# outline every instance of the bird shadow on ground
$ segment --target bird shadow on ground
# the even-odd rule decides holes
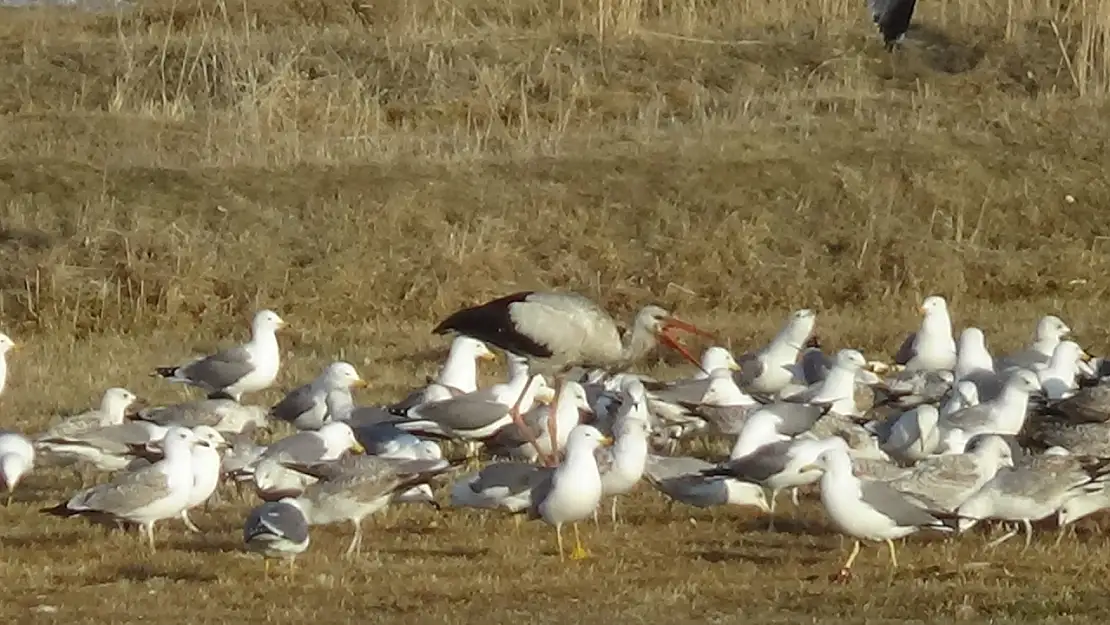
[[[794,535],[827,536],[838,534],[822,523],[788,518],[776,518],[773,530],[769,529],[769,521],[765,518],[761,517],[748,520],[737,525],[738,529],[745,533],[764,534],[769,536],[780,535]]]
[[[149,564],[130,564],[118,568],[114,567],[99,572],[88,581],[87,585],[111,584],[123,580],[135,582],[146,582],[160,579],[177,582],[213,582],[219,580],[216,575],[204,571],[171,569]]]
[[[0,539],[0,546],[8,548],[34,548],[39,549],[47,547],[76,547],[88,539],[88,535],[75,532],[70,533],[24,536],[5,536]]]
[[[197,537],[192,540],[176,540],[169,543],[167,547],[175,550],[199,553],[213,554],[214,553],[229,553],[241,551],[241,544],[229,539],[215,539],[208,537]]]
[[[487,556],[490,552],[490,548],[479,548],[457,547],[455,548],[410,548],[384,549],[379,552],[385,555],[404,557],[423,557],[452,558],[472,560]]]

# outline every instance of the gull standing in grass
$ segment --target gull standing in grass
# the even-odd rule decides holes
[[[451,467],[446,460],[416,460],[385,458],[373,456],[345,456],[334,462],[309,465],[282,463],[286,468],[307,474],[320,480],[306,487],[297,500],[298,506],[303,510],[310,525],[319,525],[350,521],[354,526],[354,535],[345,555],[348,559],[360,551],[362,539],[362,519],[388,506],[395,496],[421,484],[425,484]]]
[[[182,365],[155,368],[155,375],[173,382],[182,383],[200,388],[210,395],[227,396],[238,401],[244,393],[256,392],[271,387],[280,369],[280,351],[275,332],[286,326],[285,321],[272,310],[263,310],[256,313],[252,321],[252,337],[249,343],[219,351],[214,354],[198,358]]]
[[[277,404],[270,411],[270,418],[292,424],[297,430],[317,430],[330,420],[339,420],[329,410],[328,395],[335,393],[346,396],[347,404],[353,404],[350,393],[352,388],[364,388],[367,384],[359,375],[354,366],[347,362],[337,361],[328,365],[316,379],[291,391]]]
[[[0,433],[0,479],[3,483],[7,492],[6,505],[11,505],[14,490],[25,475],[31,471],[34,465],[35,451],[33,444],[25,435],[16,432],[4,431]]]
[[[923,314],[922,322],[918,331],[909,335],[895,355],[895,364],[904,365],[907,371],[930,370],[953,370],[957,360],[956,344],[952,332],[952,324],[946,300],[940,296],[935,295],[925,298],[920,309]]]
[[[210,426],[225,436],[237,435],[249,428],[265,428],[269,427],[267,407],[255,405],[244,405],[232,399],[226,398],[194,400],[171,405],[141,409],[131,419],[149,422],[165,427],[176,426],[192,428],[202,425]]]
[[[588,558],[589,554],[582,545],[577,522],[590,518],[594,513],[601,499],[603,491],[602,482],[594,452],[601,446],[612,444],[612,439],[602,434],[597,428],[587,425],[578,425],[569,434],[564,461],[549,474],[549,478],[533,490],[531,506],[527,510],[528,519],[540,519],[556,528],[557,547],[560,559],[564,557],[562,526],[570,522],[574,528],[575,546],[569,558],[576,560]]]
[[[193,485],[186,507],[181,513],[181,518],[189,531],[200,533],[199,529],[188,516],[189,511],[207,502],[217,489],[221,476],[222,451],[227,447],[227,442],[220,433],[210,426],[200,425],[191,429],[199,442],[192,448],[191,464],[193,476]],[[147,445],[145,456],[137,458],[129,464],[126,470],[133,471],[149,465],[165,457],[160,442]]]
[[[286,498],[273,502],[266,502],[250,511],[243,526],[243,539],[245,548],[249,551],[261,554],[265,559],[265,576],[269,577],[269,564],[271,558],[283,558],[289,561],[290,577],[294,573],[296,557],[307,549],[310,543],[309,526],[305,514],[297,500],[293,498]]]
[[[617,520],[617,497],[631,492],[643,475],[648,453],[650,430],[646,408],[646,397],[643,385],[633,380],[628,386],[627,392],[632,399],[625,402],[614,424],[612,435],[614,441],[611,447],[598,450],[597,454],[602,486],[602,497],[611,497],[611,522],[615,524]],[[597,523],[596,507],[593,520]]]
[[[853,473],[852,460],[845,449],[830,449],[820,454],[815,463],[802,468],[802,472],[815,471],[823,472],[820,481],[820,497],[826,512],[838,530],[854,538],[854,547],[837,577],[844,580],[850,576],[852,566],[861,549],[861,540],[885,541],[889,549],[891,567],[897,567],[897,559],[893,541],[926,528],[941,531],[952,530],[940,520],[916,505],[890,486],[882,482],[858,479]]]
[[[800,352],[812,333],[816,322],[816,313],[808,309],[801,309],[793,312],[782,329],[768,345],[756,352],[749,353],[740,357],[739,362],[741,370],[737,375],[737,384],[744,392],[775,394],[787,387],[794,378],[794,368]]]
[[[7,360],[9,352],[16,348],[16,343],[6,334],[0,332],[0,394],[2,394],[7,387],[8,371],[8,364]]]
[[[1032,543],[1032,523],[1054,514],[1066,501],[1078,495],[1102,490],[1110,473],[1110,459],[1085,456],[1059,455],[1041,455],[1024,458],[1012,468],[1004,467],[956,510],[959,532],[964,532],[976,525],[979,521],[989,519],[1019,523],[1025,529],[1025,548]],[[994,547],[1018,533],[1016,529],[991,542],[988,547]]]
[[[558,454],[565,446],[570,430],[581,422],[584,416],[592,412],[586,392],[582,385],[572,380],[566,380],[560,391],[560,398],[555,404],[556,412],[552,414],[551,405],[540,405],[526,412],[521,419],[530,432],[522,432],[516,423],[510,422],[499,430],[495,436],[486,442],[487,450],[494,456],[505,456],[518,460],[535,461],[544,457],[552,457]],[[552,443],[547,420],[553,418],[558,422],[554,430],[558,439]],[[533,446],[532,439],[538,444]]]
[[[93,487],[78,493],[65,502],[40,511],[56,516],[64,517],[90,515],[135,523],[142,526],[151,549],[155,550],[153,528],[156,521],[178,517],[186,507],[193,484],[191,460],[193,446],[200,443],[191,430],[175,427],[168,431],[163,445],[165,456],[161,461],[135,471],[119,473],[111,482]]]

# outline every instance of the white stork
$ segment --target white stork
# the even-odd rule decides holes
[[[712,337],[690,323],[676,319],[666,310],[657,306],[648,306],[640,310],[623,338],[613,318],[597,304],[584,296],[572,293],[523,291],[457,311],[434,328],[436,334],[454,333],[471,337],[527,359],[531,365],[556,378],[556,405],[563,374],[575,366],[600,368],[612,372],[624,370],[662,343],[676,350],[696,365],[701,366],[671,333],[674,329]],[[529,432],[522,422],[518,401],[510,413],[522,432]],[[556,440],[555,419],[548,419],[550,440]],[[551,410],[553,414],[558,406],[553,404]]]

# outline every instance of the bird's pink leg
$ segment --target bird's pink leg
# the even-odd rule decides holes
[[[538,446],[536,448],[548,466],[554,466],[558,464],[557,423],[557,413],[563,381],[561,375],[555,379],[554,398],[548,410],[547,427],[549,437],[551,453],[545,457],[545,456]]]
[[[515,424],[526,439],[537,451],[542,459],[544,455],[535,437],[525,424],[520,409],[521,403],[535,379],[535,375],[532,375],[524,387],[521,393],[509,411],[509,414]]]

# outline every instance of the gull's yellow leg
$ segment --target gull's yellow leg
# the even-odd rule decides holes
[[[886,542],[888,546],[890,554],[890,562],[892,568],[898,568],[898,563],[895,550],[895,547],[891,539],[887,539]]]
[[[8,495],[6,501],[6,506],[9,507],[11,506],[13,499],[13,491],[9,490]]]
[[[295,577],[295,557],[291,557],[289,560],[289,575],[290,581],[293,581]]]
[[[264,561],[264,579],[269,580],[270,563],[270,559],[266,558]]]
[[[581,542],[577,523],[572,524],[574,530],[575,540],[575,547],[570,557],[574,560],[580,560],[589,558],[589,553],[584,548]]]
[[[564,558],[563,539],[561,533],[562,524],[556,524],[557,544],[558,554],[561,562]]]

